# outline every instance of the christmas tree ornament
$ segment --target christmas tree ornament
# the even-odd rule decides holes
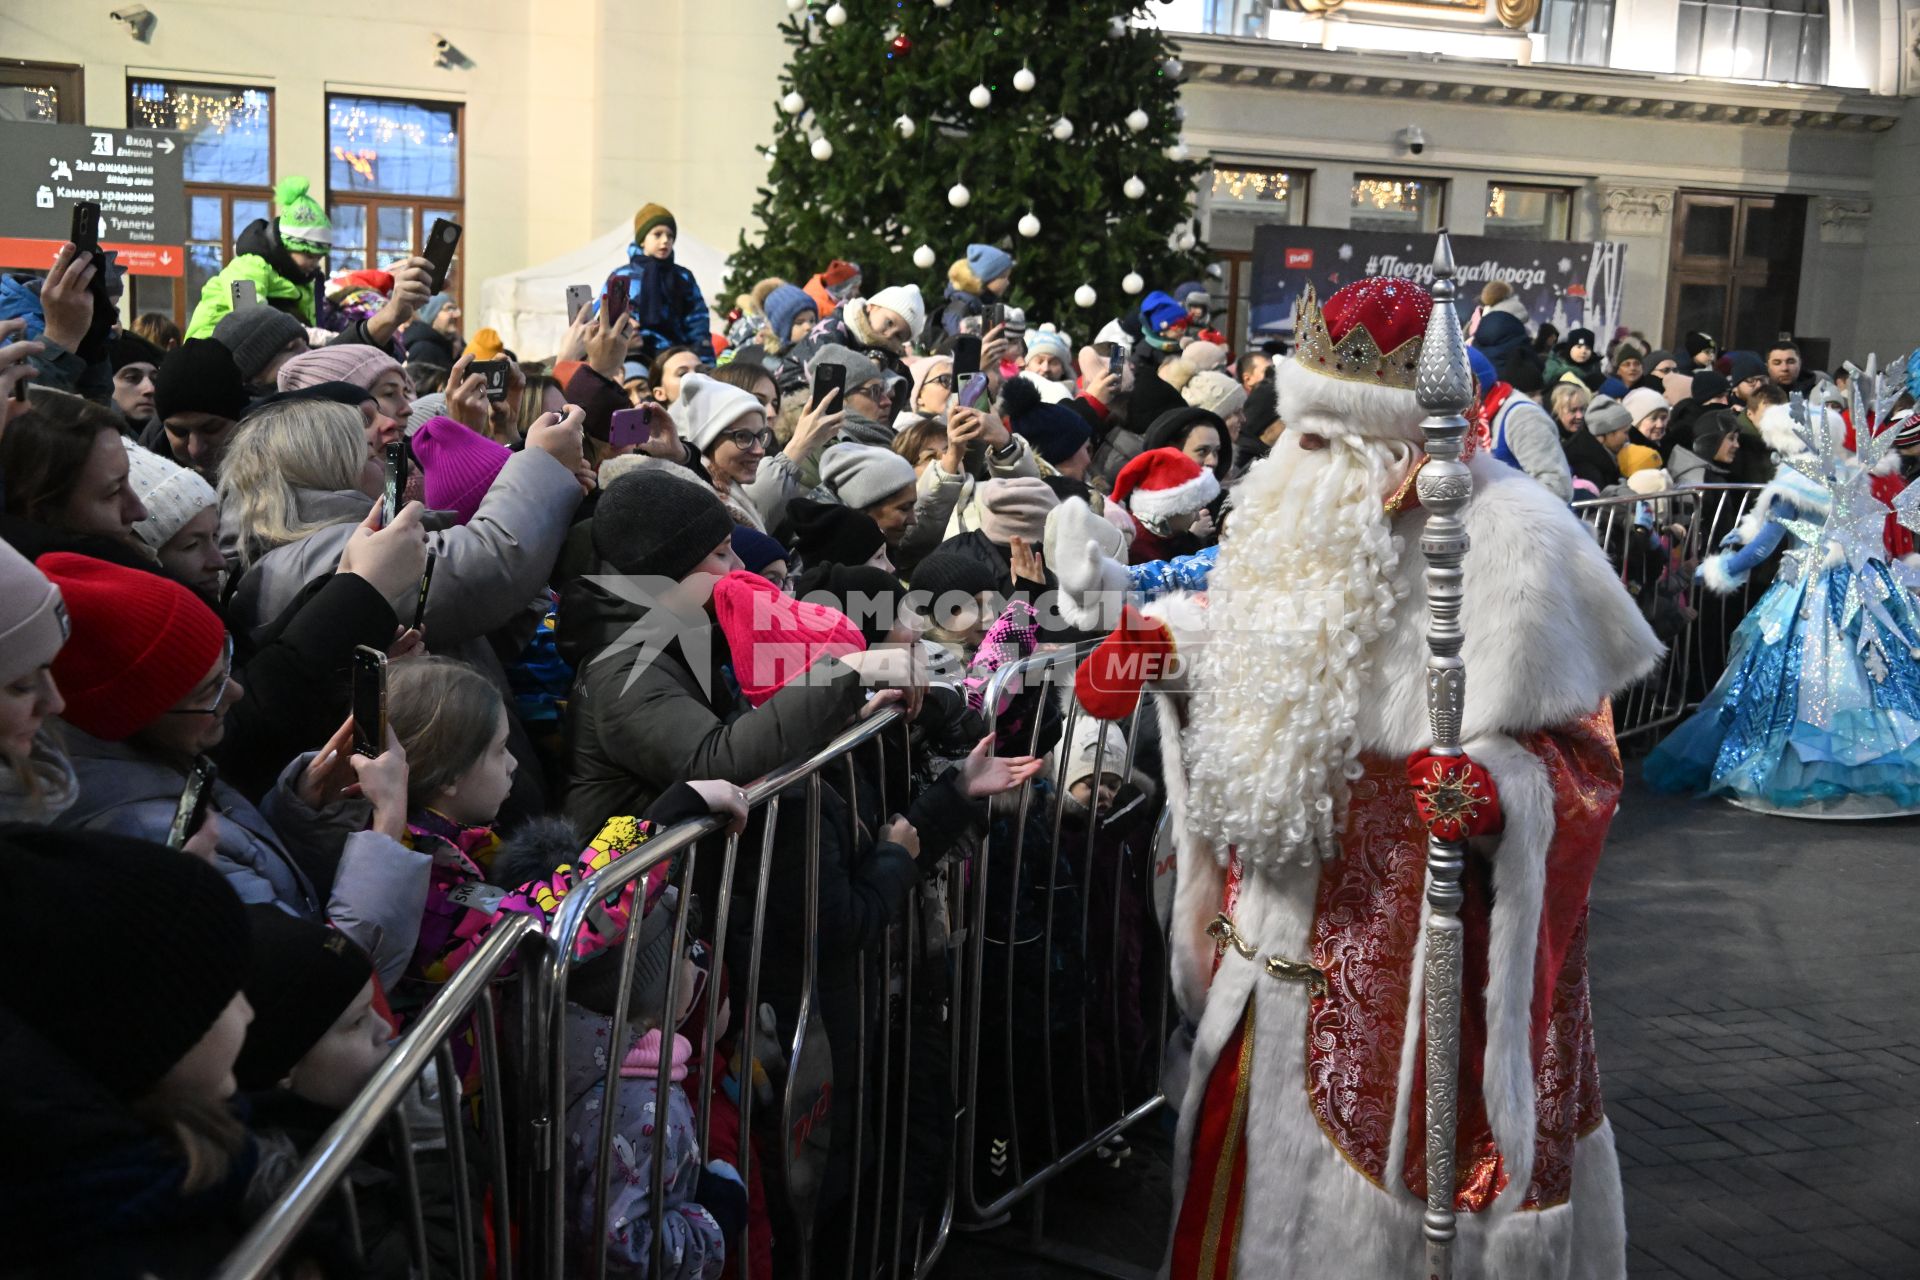
[[[1125,117],[1125,124],[1130,131],[1136,133],[1144,131],[1150,125],[1150,118],[1144,110],[1137,108]]]
[[[1184,143],[1177,142],[1164,150],[1167,158],[1177,163],[1187,161],[1189,154],[1188,150]]]
[[[944,9],[949,8],[952,4],[954,0],[932,0],[934,7],[938,9]]]
[[[1145,193],[1145,184],[1136,174],[1128,178],[1123,185],[1123,193],[1128,199],[1139,200]]]
[[[1184,66],[1178,58],[1168,58],[1162,65],[1162,70],[1168,79],[1179,79],[1184,71]],[[831,21],[831,10],[829,10],[829,20]]]
[[[828,25],[834,27],[839,27],[845,24],[848,17],[846,9],[840,4],[834,3],[825,10],[824,17]]]
[[[948,190],[947,199],[951,207],[958,209],[965,207],[970,203],[971,193],[965,185],[956,183]]]
[[[904,34],[898,34],[891,39],[888,46],[891,57],[904,57],[912,51],[913,43],[911,39]]]
[[[1031,92],[1037,83],[1036,78],[1029,68],[1023,65],[1012,77],[1012,84],[1016,91],[1023,93]]]
[[[1182,251],[1190,251],[1197,246],[1197,239],[1191,229],[1182,229],[1176,241],[1176,247]]]
[[[783,111],[791,115],[797,115],[805,110],[805,101],[803,96],[796,91],[789,91],[781,100],[780,105]]]
[[[904,139],[909,139],[913,137],[916,131],[915,121],[909,116],[903,114],[894,121],[894,126],[900,137]]]
[[[1053,123],[1050,131],[1053,138],[1059,141],[1066,141],[1072,138],[1074,131],[1074,127],[1070,119],[1062,116]]]
[[[914,251],[912,257],[915,266],[923,270],[932,268],[936,261],[936,255],[933,249],[925,244],[921,244]]]
[[[793,12],[797,12],[806,6],[807,0],[786,0],[786,4],[788,9]]]
[[[1040,221],[1033,213],[1029,212],[1018,220],[1017,228],[1022,237],[1031,238],[1035,237],[1040,233],[1041,227]]]
[[[983,84],[977,84],[970,90],[968,98],[970,105],[977,109],[985,109],[991,105],[992,95],[989,89]]]
[[[1083,308],[1089,308],[1096,304],[1097,298],[1096,292],[1091,285],[1082,284],[1075,291],[1073,298],[1076,305]]]
[[[1127,33],[1127,21],[1124,15],[1116,15],[1109,19],[1109,38],[1114,39],[1124,38]]]
[[[830,160],[834,153],[834,148],[830,140],[824,137],[819,137],[812,142],[810,150],[814,159],[823,162]]]
[[[1124,292],[1129,295],[1137,295],[1144,289],[1144,280],[1138,272],[1130,272],[1122,279],[1121,286]]]
[[[1174,117],[1177,122],[1183,122],[1186,117],[1186,110],[1183,105],[1176,103],[1173,109],[1173,113]]]

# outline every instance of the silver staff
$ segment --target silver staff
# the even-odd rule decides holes
[[[1435,251],[1432,311],[1416,369],[1417,398],[1428,415],[1422,424],[1428,461],[1417,477],[1418,499],[1429,514],[1422,537],[1429,616],[1427,699],[1435,756],[1458,756],[1465,685],[1460,614],[1463,566],[1469,543],[1464,517],[1471,491],[1471,475],[1461,456],[1468,423],[1463,414],[1473,400],[1473,382],[1455,302],[1454,264],[1449,237],[1442,231]],[[1426,1143],[1427,1207],[1422,1221],[1430,1280],[1450,1280],[1453,1274],[1455,1154],[1463,935],[1459,913],[1465,843],[1429,837],[1427,865],[1430,882],[1425,933]]]

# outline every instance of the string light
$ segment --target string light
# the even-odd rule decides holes
[[[1350,199],[1353,207],[1366,207],[1381,211],[1417,214],[1425,204],[1426,188],[1422,181],[1385,178],[1357,178],[1352,186]]]
[[[1212,193],[1238,201],[1270,201],[1276,203],[1284,203],[1290,198],[1292,175],[1289,171],[1268,169],[1239,169],[1214,167]]]
[[[265,128],[268,123],[269,98],[267,94],[253,89],[223,90],[210,86],[168,85],[157,82],[138,82],[135,87],[134,110],[139,119],[135,127],[188,132],[207,130],[217,134]]]

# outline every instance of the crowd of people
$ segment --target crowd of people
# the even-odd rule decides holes
[[[674,252],[677,222],[657,204],[638,211],[630,257],[572,318],[561,350],[535,360],[466,325],[423,256],[329,277],[330,221],[301,179],[289,179],[271,216],[243,229],[183,331],[158,315],[120,324],[118,281],[99,256],[65,244],[43,277],[7,280],[0,345],[0,580],[0,845],[48,905],[84,904],[78,941],[67,910],[26,912],[9,932],[0,1007],[10,1239],[65,1274],[202,1275],[264,1208],[416,1015],[505,918],[548,918],[574,885],[672,826],[709,814],[747,823],[743,788],[889,708],[909,715],[919,767],[907,794],[879,775],[825,783],[817,992],[838,1072],[856,1073],[854,1028],[873,1013],[860,959],[927,880],[995,825],[1026,820],[1041,840],[1152,786],[1152,745],[1091,724],[1064,741],[1056,705],[986,703],[994,672],[1042,647],[1105,635],[1099,592],[1150,594],[1206,568],[1241,479],[1277,442],[1276,341],[1238,353],[1216,328],[1205,282],[1178,282],[1087,334],[1013,306],[1020,264],[1000,246],[971,244],[935,300],[835,259],[807,281],[763,280],[717,318]],[[1708,334],[1685,334],[1679,353],[1540,327],[1495,283],[1471,321],[1485,446],[1563,499],[1770,476],[1770,418],[1792,392],[1826,394],[1792,345],[1722,355]],[[615,1125],[648,1153],[655,1071],[670,1060],[668,1253],[676,1276],[718,1276],[741,1232],[778,1254],[782,1219],[727,1159],[699,1150],[689,1108],[729,1067],[692,1060],[695,981],[724,981],[749,946],[804,943],[803,806],[780,817],[766,940],[730,933],[673,955],[679,892],[650,877],[601,915],[576,957],[568,1127],[598,1134],[602,1062],[624,1055]],[[622,1165],[609,1217],[594,1221],[590,1137],[572,1144],[576,1247],[600,1230],[627,1275],[648,1266],[647,1169]],[[384,672],[384,742],[355,732],[355,664]],[[305,1243],[321,1275],[402,1272],[398,1234],[362,1273],[330,1256],[324,1231]],[[771,968],[766,998],[783,1037],[803,1004],[796,968]],[[629,1024],[611,1044],[619,946],[639,929]],[[181,794],[202,783],[212,798],[197,828],[180,829]],[[1042,801],[1023,819],[993,802],[1031,782]]]

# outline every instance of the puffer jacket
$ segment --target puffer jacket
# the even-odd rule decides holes
[[[320,271],[302,272],[281,243],[277,233],[266,219],[255,219],[236,237],[234,254],[216,275],[207,280],[184,335],[188,338],[207,337],[231,309],[231,282],[243,279],[254,283],[261,303],[289,313],[311,328],[316,325],[316,286],[324,277]]]
[[[678,345],[689,346],[707,366],[715,361],[709,309],[699,284],[689,269],[669,258],[663,264],[668,274],[665,284],[669,314],[660,325],[640,328],[638,336],[657,352]],[[638,322],[640,297],[646,264],[638,242],[628,245],[628,264],[617,269],[610,278],[622,280],[628,288],[631,309]]]
[[[310,829],[330,820],[302,806],[291,790],[309,756],[291,763],[278,786],[259,809],[224,781],[215,782],[211,809],[219,815],[220,837],[214,861],[244,903],[270,903],[304,919],[330,924],[369,952],[384,983],[397,982],[414,950],[432,860],[375,831],[338,832],[341,841],[330,863],[326,857],[327,833]],[[60,734],[79,781],[78,796],[56,825],[104,831],[164,844],[187,776],[185,769],[122,742],[108,742],[63,724]],[[296,837],[283,839],[281,825]]]
[[[834,658],[823,658],[807,679],[791,682],[758,708],[750,708],[733,683],[726,640],[705,615],[688,627],[581,577],[569,583],[562,595],[558,617],[558,651],[577,673],[570,708],[571,786],[564,813],[579,829],[594,830],[611,815],[644,812],[674,783],[689,779],[722,779],[744,784],[825,747],[862,705],[864,692],[856,672]]]
[[[468,524],[438,529],[427,536],[437,564],[424,624],[430,651],[468,661],[506,687],[502,666],[486,637],[513,622],[525,622],[529,629],[512,647],[523,645],[545,608],[544,589],[562,549],[582,493],[571,472],[552,456],[531,448],[513,454]],[[338,520],[294,542],[274,548],[250,564],[238,583],[228,611],[236,626],[253,632],[280,615],[309,583],[336,571],[343,548],[373,502],[357,490],[330,492],[309,489],[298,494],[297,516],[304,522]],[[414,607],[412,584],[399,599],[389,601],[401,617],[411,619]],[[222,528],[223,545],[236,545],[241,533],[229,524]]]

